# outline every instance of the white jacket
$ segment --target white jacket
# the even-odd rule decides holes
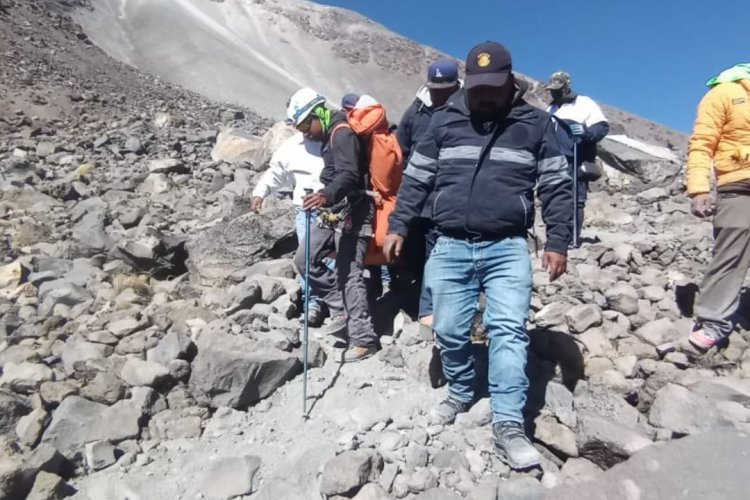
[[[316,192],[323,189],[323,185],[320,180],[320,176],[324,163],[320,152],[322,143],[306,140],[301,133],[296,133],[291,137],[283,142],[273,155],[268,169],[264,172],[254,190],[251,196],[264,198],[273,193],[292,192],[293,203],[301,207],[305,194],[304,190],[308,188]]]
[[[586,96],[578,95],[574,101],[565,103],[561,107],[555,104],[551,105],[547,108],[547,112],[550,113],[563,120],[575,122],[589,127],[598,123],[607,122],[606,118],[598,104],[592,99]]]

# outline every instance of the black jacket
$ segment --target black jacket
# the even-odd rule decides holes
[[[350,127],[338,127],[347,124],[346,114],[337,111],[334,116],[330,127],[322,142],[321,154],[324,161],[324,167],[321,173],[320,179],[324,186],[323,192],[329,206],[335,205],[347,197],[351,198],[362,196],[363,190],[368,189],[369,165],[366,149],[362,148],[360,140]]]
[[[463,89],[452,97],[446,106],[436,110],[427,133],[421,139],[411,156],[398,197],[397,206],[389,221],[389,232],[406,236],[410,222],[419,215],[430,193],[435,193],[432,203],[432,218],[440,233],[458,237],[500,238],[510,236],[523,236],[533,224],[535,187],[542,204],[542,214],[547,227],[547,250],[565,254],[571,241],[573,209],[571,169],[558,143],[559,122],[549,114],[528,104],[523,98],[526,87],[521,84],[508,114],[488,130],[472,121],[466,100],[466,93]]]
[[[405,112],[397,129],[397,137],[403,153],[404,162],[405,166],[414,148],[422,136],[427,130],[434,111],[432,107],[427,105],[421,98],[417,97]]]

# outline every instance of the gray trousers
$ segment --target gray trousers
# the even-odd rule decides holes
[[[328,306],[333,316],[345,313],[347,317],[347,327],[350,341],[354,346],[367,347],[375,344],[377,340],[370,313],[365,282],[363,273],[364,267],[363,263],[370,240],[370,236],[360,236],[359,231],[339,233],[327,228],[321,228],[315,222],[311,228],[310,237],[311,256],[309,282],[313,293],[321,298]],[[295,267],[303,273],[305,268],[305,249],[302,243],[294,256]],[[335,252],[336,270],[332,272],[325,264],[323,260]]]
[[[712,260],[701,285],[701,293],[697,302],[696,311],[699,323],[703,329],[717,338],[727,337],[734,328],[733,317],[739,306],[740,295],[750,264],[750,194],[720,193],[716,201],[716,212],[713,223],[715,240]]]

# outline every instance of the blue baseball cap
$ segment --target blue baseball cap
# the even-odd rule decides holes
[[[450,88],[458,85],[458,66],[456,62],[445,60],[440,60],[430,65],[428,72],[428,77],[426,86],[431,89],[441,89]]]
[[[341,108],[348,111],[355,108],[360,97],[360,95],[355,93],[348,93],[343,96],[341,103]]]

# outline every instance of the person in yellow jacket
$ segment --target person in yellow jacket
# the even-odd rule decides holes
[[[711,88],[701,102],[690,143],[687,172],[687,187],[693,215],[703,218],[713,215],[714,237],[713,257],[702,283],[696,310],[697,320],[689,338],[690,343],[701,350],[708,350],[727,337],[734,328],[734,317],[739,307],[740,295],[747,272],[750,267],[750,64],[741,64],[728,69],[706,83]],[[716,194],[714,203],[712,195],[712,173],[715,174]]]

